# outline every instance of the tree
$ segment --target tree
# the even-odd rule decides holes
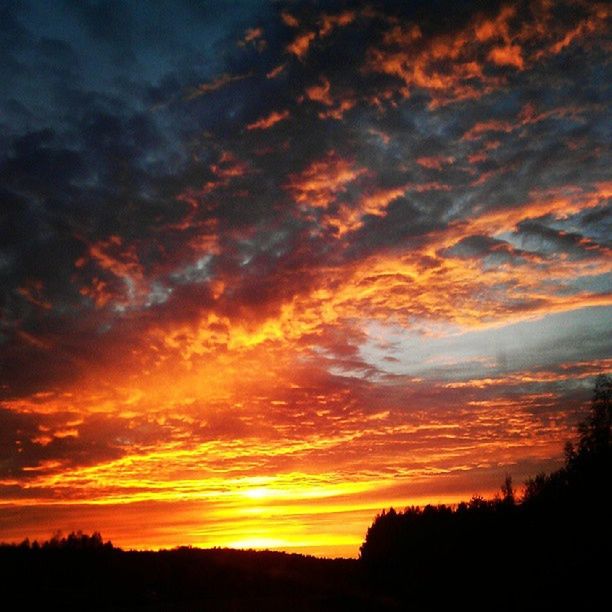
[[[501,487],[502,495],[503,502],[510,505],[514,505],[515,501],[515,496],[513,488],[512,479],[511,475],[507,474],[505,478],[504,482]]]
[[[611,444],[612,406],[612,382],[607,375],[601,374],[597,377],[592,399],[590,415],[579,425],[580,438],[579,443],[579,454],[585,455],[598,454],[610,448]]]

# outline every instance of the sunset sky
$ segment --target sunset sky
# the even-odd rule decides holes
[[[121,547],[225,546],[274,548],[311,554],[356,556],[368,526],[379,509],[492,495],[509,472],[517,483],[560,464],[564,444],[587,409],[594,378],[611,367],[611,83],[608,3],[587,0],[503,2],[431,1],[201,1],[150,2],[62,0],[52,2],[0,0],[0,508],[0,540],[48,539],[56,529],[97,531]]]

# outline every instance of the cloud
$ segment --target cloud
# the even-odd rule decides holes
[[[350,515],[355,543],[379,506],[471,495],[481,479],[492,489],[509,469],[525,470],[525,477],[554,464],[585,403],[595,374],[610,365],[605,341],[610,301],[608,70],[604,37],[608,9],[600,3],[565,2],[479,5],[444,3],[433,13],[427,3],[327,3],[324,10],[309,3],[238,3],[228,7],[164,2],[140,12],[124,1],[110,8],[66,1],[53,10],[37,2],[2,8],[3,47],[0,164],[0,471],[2,535],[19,531],[7,504],[28,504],[30,525],[73,516],[68,505],[103,523],[119,504],[135,522],[118,531],[119,544],[162,542],[173,531],[153,509],[162,502],[180,509],[196,541],[202,515],[215,516],[210,545],[240,540],[238,531],[262,526],[243,517],[257,504],[278,518],[289,542],[299,537],[281,519],[284,512],[299,513],[325,535],[339,509]],[[139,540],[136,533],[150,516],[157,526]]]
[[[364,170],[355,167],[351,161],[340,157],[335,151],[329,151],[323,159],[313,162],[299,174],[291,176],[287,186],[297,203],[308,207],[321,208],[327,208],[334,200],[337,193],[342,191],[346,185],[355,180]]]
[[[517,227],[517,234],[522,244],[531,249],[549,254],[567,254],[573,259],[608,257],[610,249],[606,246],[594,242],[577,233],[558,230],[537,222],[523,221]]]
[[[267,47],[267,42],[264,37],[264,30],[260,27],[256,27],[254,28],[247,28],[242,39],[238,42],[238,46],[243,47],[250,45],[254,46],[260,53]]]
[[[287,52],[295,55],[298,59],[303,61],[313,43],[318,39],[323,39],[331,35],[335,29],[349,26],[357,17],[356,11],[350,10],[346,10],[336,14],[330,14],[322,12],[313,25],[315,30],[300,32],[287,47]],[[288,12],[283,12],[281,15],[284,24],[289,27],[294,28],[300,27],[300,22]]]
[[[224,73],[210,82],[201,84],[191,90],[186,96],[186,100],[192,100],[196,98],[219,90],[231,83],[242,80],[251,76],[250,74],[246,74],[232,75]]]
[[[396,89],[406,98],[415,90],[422,89],[429,93],[431,107],[463,100],[481,97],[507,84],[509,76],[492,71],[490,63],[497,67],[523,70],[527,64],[540,61],[543,57],[560,53],[569,45],[591,35],[604,27],[607,11],[599,6],[587,7],[582,5],[583,18],[576,27],[571,21],[557,20],[548,3],[538,2],[527,8],[520,18],[516,7],[503,5],[493,14],[476,13],[464,23],[457,23],[453,32],[443,32],[426,35],[418,23],[394,24],[384,33],[381,42],[370,47],[365,70],[387,74],[403,80],[403,87]],[[483,50],[487,54],[483,60]],[[531,50],[525,55],[528,46]]]
[[[299,59],[303,59],[307,53],[309,48],[316,36],[316,32],[304,32],[297,35],[291,44],[287,46],[287,52],[293,54]]]
[[[295,28],[299,27],[299,21],[292,15],[288,12],[287,11],[283,11],[282,13],[281,11],[281,17],[284,24],[290,27]]]
[[[522,55],[522,48],[518,45],[505,46],[495,47],[491,49],[488,55],[488,59],[499,66],[512,66],[520,70],[524,68],[524,61]]]
[[[442,170],[445,165],[451,164],[454,162],[454,158],[452,156],[448,157],[440,156],[433,156],[429,157],[421,157],[416,160],[418,164],[426,168],[436,170]]]
[[[247,130],[257,130],[261,129],[265,130],[270,128],[276,124],[289,118],[290,114],[288,110],[278,112],[274,111],[267,116],[260,119],[252,123],[247,126]]]

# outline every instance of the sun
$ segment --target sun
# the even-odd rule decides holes
[[[273,491],[266,487],[256,487],[245,490],[244,493],[245,497],[255,500],[259,500],[263,499],[268,498],[272,495]]]

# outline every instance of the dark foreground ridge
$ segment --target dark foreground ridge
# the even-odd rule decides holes
[[[359,561],[353,560],[333,560],[269,551],[245,551],[226,549],[200,549],[184,547],[154,552],[122,550],[102,541],[98,533],[91,536],[72,534],[68,538],[52,540],[39,547],[16,546],[0,548],[2,579],[9,591],[19,595],[15,601],[24,603],[22,609],[121,610],[288,610],[381,609],[379,605],[361,585]]]
[[[565,466],[550,475],[542,474],[527,482],[524,498],[517,501],[509,476],[502,487],[502,495],[493,501],[475,498],[456,507],[432,506],[380,513],[368,531],[358,560],[323,559],[287,553],[185,548],[155,552],[124,551],[102,541],[101,534],[58,536],[42,544],[0,545],[0,569],[5,599],[19,603],[19,609],[138,610],[402,610],[468,609],[473,610],[604,610],[609,604],[612,543],[612,386],[607,376],[597,378],[590,414],[580,426],[578,443],[565,446]]]

